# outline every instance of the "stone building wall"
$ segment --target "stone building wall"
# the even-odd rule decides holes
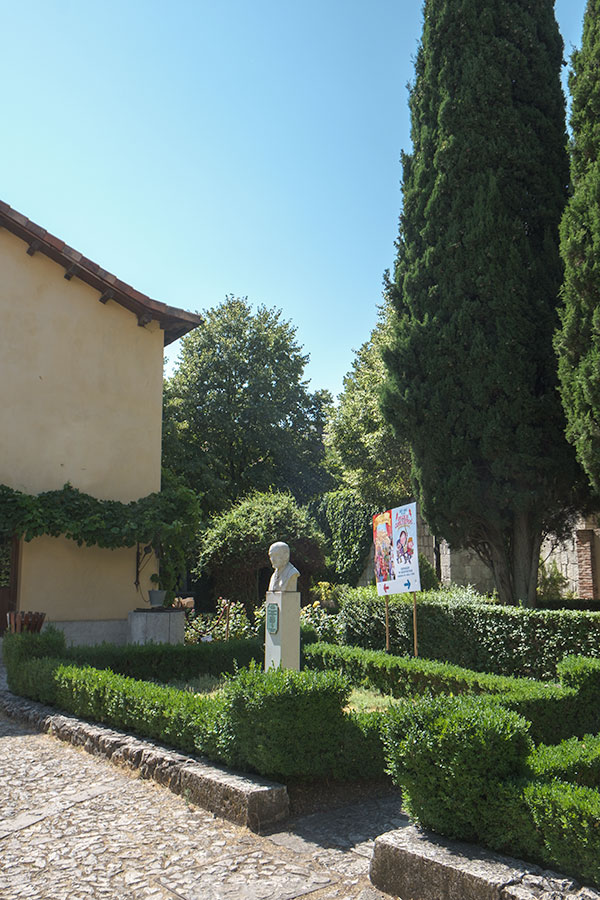
[[[579,519],[573,532],[566,541],[559,542],[555,539],[547,539],[542,546],[541,557],[547,569],[555,562],[559,571],[568,579],[568,588],[576,597],[584,599],[600,599],[600,529],[595,517]]]
[[[441,540],[440,548],[441,580],[443,584],[472,585],[481,593],[491,593],[495,586],[492,572],[472,550],[452,550],[446,540]]]

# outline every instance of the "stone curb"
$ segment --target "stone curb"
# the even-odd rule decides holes
[[[475,845],[452,841],[408,825],[404,828],[386,833],[376,839],[370,869],[370,880],[380,890],[406,900],[600,900],[600,893],[591,888],[581,887],[577,882],[531,864],[485,850]]]
[[[258,832],[281,821],[289,816],[289,797],[285,786],[259,777],[235,773],[229,769],[178,753],[153,742],[137,738],[128,734],[57,713],[50,707],[20,698],[7,691],[0,691],[0,708],[6,715],[26,722],[37,730],[45,732],[94,754],[103,755],[115,764],[121,764],[138,771],[141,777],[152,780],[207,810],[234,823]]]

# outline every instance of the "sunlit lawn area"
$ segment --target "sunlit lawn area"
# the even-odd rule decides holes
[[[364,712],[381,709],[387,709],[396,702],[392,697],[383,695],[379,692],[363,688],[352,688],[348,703],[345,709],[349,711]],[[168,684],[178,689],[203,694],[217,694],[222,688],[223,680],[217,677],[206,675],[202,675],[186,681],[173,681]]]

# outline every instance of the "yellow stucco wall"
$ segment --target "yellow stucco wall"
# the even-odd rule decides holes
[[[27,243],[0,228],[0,482],[29,493],[61,488],[66,482],[98,498],[130,501],[160,489],[161,421],[163,362],[163,333],[156,321],[139,328],[136,316],[113,301],[99,303],[99,293],[77,279],[65,280],[63,268],[42,254],[26,255]],[[80,548],[65,539],[39,539],[23,544],[18,608],[45,610],[49,619],[66,619],[124,617],[139,602],[132,584],[135,576],[135,550],[112,551]]]
[[[20,608],[46,613],[48,621],[123,619],[131,609],[148,606],[148,589],[152,587],[149,576],[156,570],[153,559],[143,569],[140,575],[141,593],[137,591],[134,583],[136,575],[135,549],[108,550],[95,547],[78,547],[75,542],[61,538],[42,537],[29,542],[23,541],[21,547]]]

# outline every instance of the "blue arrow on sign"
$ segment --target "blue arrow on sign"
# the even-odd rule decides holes
[[[410,580],[409,580],[403,584],[408,589],[410,589]]]

